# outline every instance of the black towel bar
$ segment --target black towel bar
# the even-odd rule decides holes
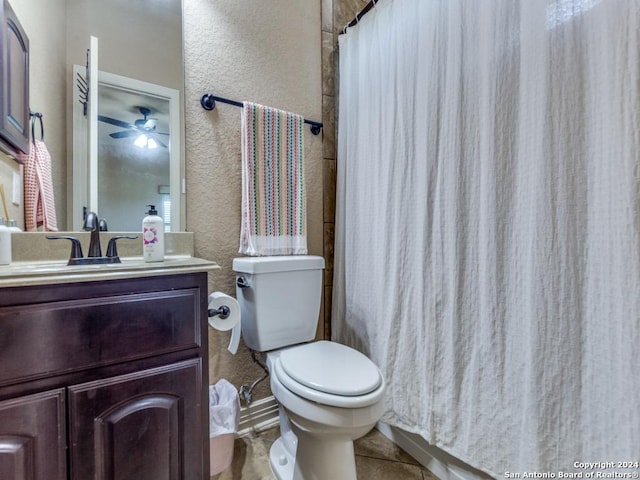
[[[217,101],[239,107],[243,107],[243,103],[206,93],[202,96],[200,102],[202,107],[206,110],[213,110],[215,107],[215,102]],[[311,132],[315,135],[319,134],[323,126],[322,123],[304,119],[304,123],[309,124]]]

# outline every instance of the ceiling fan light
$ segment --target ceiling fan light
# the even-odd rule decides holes
[[[147,147],[150,149],[154,149],[158,147],[158,145],[156,141],[152,138],[149,138],[147,143]]]
[[[142,134],[138,136],[134,142],[134,145],[140,148],[144,148],[147,146],[148,140],[147,136],[144,134]]]

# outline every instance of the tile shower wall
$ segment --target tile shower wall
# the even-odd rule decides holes
[[[333,271],[336,185],[336,176],[337,100],[338,50],[337,46],[338,36],[343,27],[353,19],[357,13],[366,6],[369,0],[322,0],[322,100],[324,129],[323,131],[323,253],[326,263],[324,282],[324,338],[331,339],[330,325]]]

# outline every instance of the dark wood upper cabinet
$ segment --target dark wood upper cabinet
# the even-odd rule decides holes
[[[0,148],[7,153],[17,158],[17,152],[28,153],[29,147],[29,122],[30,118],[29,99],[29,42],[26,34],[7,0],[0,0],[0,48],[1,52],[0,71],[0,109],[1,113],[0,122]]]

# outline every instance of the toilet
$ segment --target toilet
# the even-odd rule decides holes
[[[241,308],[241,329],[246,345],[252,350],[266,353],[272,392],[279,404],[281,436],[275,441],[270,450],[270,461],[273,472],[279,480],[356,480],[355,460],[353,442],[371,430],[382,415],[385,381],[379,369],[363,354],[347,346],[329,341],[314,341],[320,308],[324,258],[317,256],[298,255],[293,256],[247,257],[233,259],[233,269],[236,273],[236,296]]]

